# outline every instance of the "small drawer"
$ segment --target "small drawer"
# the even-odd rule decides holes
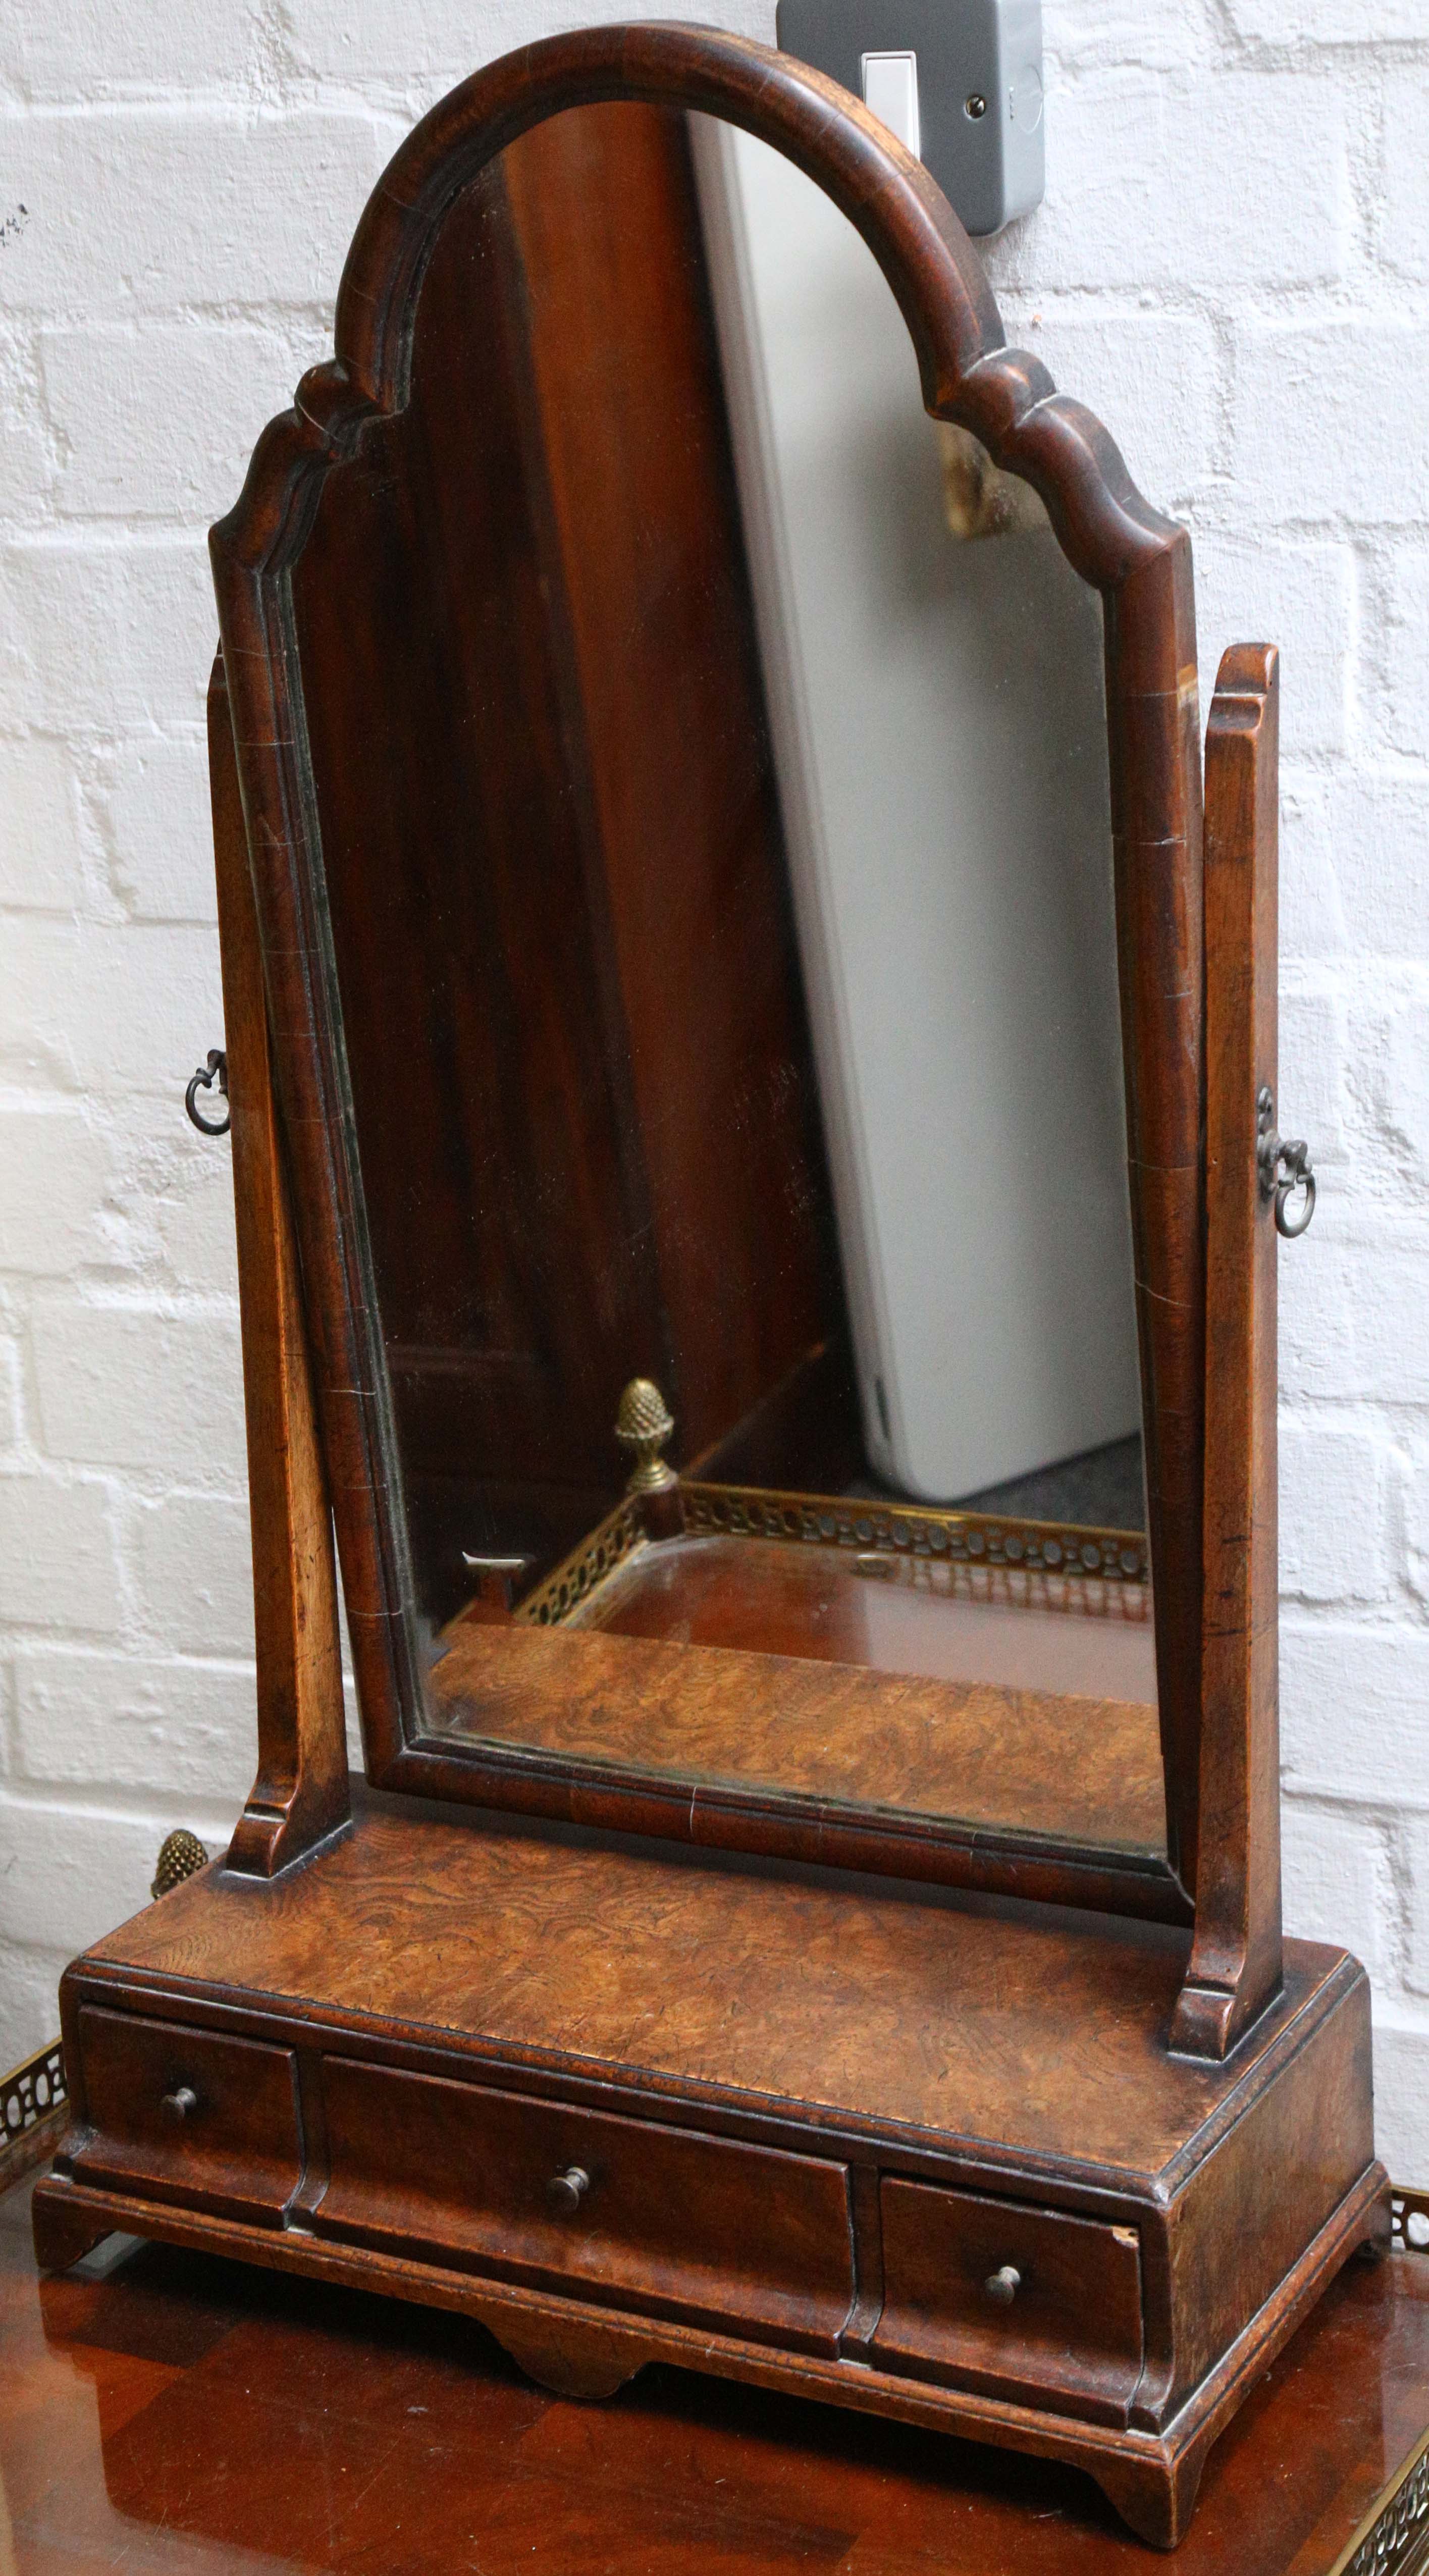
[[[852,2244],[846,2166],[457,2082],[330,2058],[323,2075],[331,2180],[311,2222],[322,2233],[421,2255],[612,2304],[834,2355],[853,2300]]]
[[[170,2201],[240,2218],[277,2224],[300,2179],[302,2167],[295,2061],[292,2051],[88,2006],[78,2016],[82,2079],[92,2134],[72,2159],[77,2179],[161,2195]]]
[[[884,2178],[881,2188],[885,2301],[869,2355],[875,2364],[1110,2423],[1124,2424],[1143,2364],[1140,2241],[1136,2230],[934,2186]]]

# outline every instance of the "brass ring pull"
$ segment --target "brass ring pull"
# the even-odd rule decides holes
[[[996,2304],[1010,2307],[1021,2286],[1021,2275],[1017,2268],[1010,2264],[1005,2264],[988,2276],[983,2285],[987,2297]]]
[[[196,1096],[199,1089],[210,1090],[216,1081],[219,1093],[226,1102],[228,1098],[228,1070],[226,1053],[220,1049],[209,1049],[206,1066],[197,1068],[187,1084],[185,1094],[185,1108],[190,1121],[201,1134],[210,1137],[220,1136],[228,1132],[231,1124],[231,1112],[226,1108],[221,1120],[210,1121],[199,1113]]]
[[[573,2165],[552,2177],[547,2186],[547,2197],[562,2214],[571,2215],[577,2211],[583,2198],[590,2186],[590,2176],[585,2169],[577,2165]]]
[[[161,2106],[166,2115],[177,2124],[187,2121],[199,2107],[197,2093],[188,2085],[181,2085],[172,2092],[163,2096]]]
[[[1273,1202],[1275,1230],[1286,1240],[1295,1240],[1308,1229],[1316,1204],[1316,1180],[1305,1139],[1282,1139],[1274,1128],[1275,1106],[1272,1089],[1266,1084],[1258,1091],[1256,1153],[1261,1198]],[[1291,1212],[1291,1203],[1298,1189],[1304,1196]]]
[[[1316,1202],[1316,1180],[1304,1139],[1280,1143],[1274,1192],[1274,1221],[1278,1232],[1284,1239],[1295,1240],[1306,1231],[1314,1214]],[[1303,1190],[1304,1195],[1293,1215],[1287,1209],[1296,1189]]]

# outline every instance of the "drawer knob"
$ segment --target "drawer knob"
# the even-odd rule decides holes
[[[181,2085],[172,2092],[163,2096],[161,2106],[166,2116],[176,2124],[188,2120],[198,2108],[198,2098],[196,2092],[188,2085]]]
[[[1006,2263],[988,2276],[984,2283],[985,2293],[990,2300],[999,2305],[1007,2306],[1012,2303],[1021,2285],[1021,2276],[1017,2268]]]
[[[557,2210],[566,2215],[575,2213],[590,2185],[590,2177],[587,2171],[578,2165],[573,2165],[552,2177],[547,2187],[547,2196]]]

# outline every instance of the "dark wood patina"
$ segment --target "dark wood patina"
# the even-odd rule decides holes
[[[1384,2175],[1372,2156],[1367,1981],[1343,1952],[1291,1943],[1282,1996],[1227,2065],[1171,2055],[1164,2042],[1187,1958],[1184,1931],[602,1836],[366,1794],[350,1836],[268,1885],[211,1868],[99,1945],[68,1973],[62,2002],[76,2125],[34,2204],[40,2261],[62,2265],[113,2228],[131,2228],[475,2314],[547,2386],[606,2394],[652,2360],[670,2360],[1082,2465],[1146,2540],[1170,2547],[1184,2531],[1209,2443],[1350,2251],[1389,2235]],[[1016,2277],[1006,2303],[990,2285],[1008,2266]]]
[[[1275,1822],[1273,1237],[1256,1176],[1255,1087],[1274,1082],[1274,663],[1266,648],[1239,647],[1223,668],[1208,749],[1210,1009],[1203,1010],[1200,810],[1189,543],[1137,498],[1105,433],[1003,341],[977,262],[927,176],[830,84],[756,46],[699,30],[595,30],[510,56],[434,111],[398,156],[360,226],[339,305],[338,354],[263,437],[241,506],[214,536],[225,645],[211,710],[259,1598],[260,1774],[229,1855],[76,1963],[63,1989],[74,2126],[33,2207],[41,2262],[60,2267],[117,2228],[478,2317],[547,2386],[595,2397],[661,2360],[1085,2468],[1145,2539],[1169,2547],[1184,2533],[1207,2450],[1349,2253],[1388,2238],[1387,2182],[1373,2155],[1367,1984],[1345,1953],[1281,1940]],[[1131,1904],[1109,1856],[1099,1915],[1073,1909],[1079,1856],[1046,1848],[1024,1880],[989,1877],[987,1845],[895,1881],[887,1814],[754,1797],[719,1828],[689,1782],[615,1778],[554,1755],[528,1795],[491,1743],[425,1739],[404,1532],[392,1489],[392,1394],[377,1334],[311,795],[304,653],[292,583],[322,506],[402,415],[421,371],[422,279],[462,191],[505,144],[560,108],[598,99],[711,109],[764,134],[819,179],[871,242],[909,321],[932,411],[965,424],[1040,490],[1070,558],[1106,600],[1128,1098],[1147,1404],[1171,1905]],[[332,1496],[375,1791],[349,1801],[326,1527]],[[472,1664],[499,1658],[514,1635],[475,1625]],[[729,1656],[725,1723],[740,1726],[742,1656]],[[996,1692],[969,1727],[1006,1728]],[[525,1666],[553,1642],[528,1628]]]
[[[0,2465],[18,2566],[123,2567],[140,2576],[250,2576],[256,2554],[269,2568],[368,2567],[444,2576],[464,2559],[553,2575],[656,2566],[667,2576],[974,2576],[1126,2576],[1147,2558],[1085,2476],[1054,2461],[827,2408],[762,2387],[656,2365],[605,2407],[568,2402],[533,2385],[467,2316],[393,2301],[347,2283],[236,2265],[195,2246],[139,2245],[61,2278],[35,2277],[25,2187],[0,2195]],[[1420,2576],[1429,2534],[1429,2260],[1403,2252],[1378,2265],[1349,2264],[1268,2370],[1211,2453],[1177,2576]]]
[[[422,1657],[396,1461],[395,1388],[377,1324],[380,1301],[359,1171],[323,843],[351,832],[346,808],[322,814],[314,766],[337,800],[344,775],[371,776],[410,652],[409,613],[384,584],[365,597],[356,629],[351,586],[308,577],[313,546],[338,570],[348,512],[353,547],[372,541],[373,486],[400,469],[413,545],[431,514],[429,442],[452,417],[472,423],[471,354],[442,291],[423,297],[469,192],[501,151],[559,110],[609,99],[715,112],[773,142],[817,179],[870,243],[908,322],[931,415],[961,423],[1041,494],[1069,560],[1103,598],[1128,1115],[1170,1865],[1186,1889],[1195,1889],[1199,1776],[1204,1339],[1203,1062],[1200,767],[1189,538],[1141,499],[1106,431],[1027,354],[1008,349],[980,264],[940,192],[870,116],[819,74],[755,44],[681,27],[587,30],[505,58],[454,93],[417,128],[379,185],[355,237],[338,302],[336,360],[304,377],[295,408],[264,432],[238,507],[214,532],[213,553],[303,1258],[326,1448],[370,1770],[387,1784],[462,1796],[459,1759],[425,1746]],[[448,700],[437,686],[400,695],[400,730],[420,774],[447,778],[453,765]],[[460,493],[442,482],[441,542],[478,562],[492,501],[478,461]],[[492,684],[492,644],[453,611],[443,653],[484,693]],[[335,762],[325,748],[339,674],[357,672],[359,686]],[[777,1844],[780,1805],[771,1799],[763,1833]],[[633,1796],[612,1820],[640,1826]],[[512,1799],[532,1794],[512,1770]]]

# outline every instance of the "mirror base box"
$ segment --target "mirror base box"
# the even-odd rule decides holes
[[[606,2396],[650,2360],[673,2362],[1065,2460],[1088,2470],[1143,2539],[1169,2548],[1184,2531],[1207,2448],[1336,2267],[1360,2246],[1388,2245],[1388,2184],[1372,2148],[1367,1981],[1342,1951],[1290,1942],[1282,1995],[1223,2066],[1175,2058],[1165,2046],[1188,1941],[1186,1931],[486,1818],[402,1814],[402,1801],[365,1796],[352,1833],[275,1882],[211,1867],[88,1952],[67,1974],[62,2001],[74,2124],[34,2206],[39,2260],[61,2268],[116,2228],[448,2307],[481,2320],[532,2376],[571,2395]]]

